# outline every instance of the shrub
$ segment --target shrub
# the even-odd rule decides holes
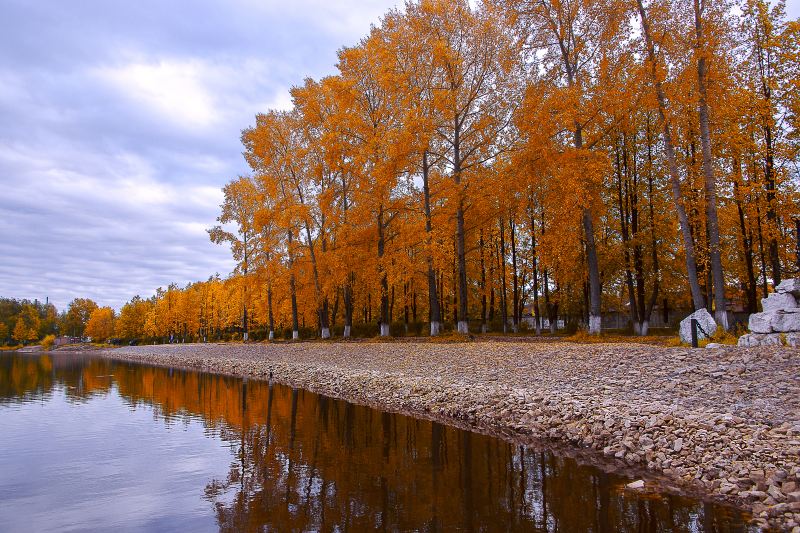
[[[43,349],[48,351],[53,349],[55,342],[55,336],[51,334],[44,337],[41,342],[41,345]]]

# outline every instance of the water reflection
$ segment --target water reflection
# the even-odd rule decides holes
[[[53,391],[62,391],[68,402],[78,406],[98,396],[116,395],[132,410],[145,405],[156,415],[148,423],[175,425],[175,421],[200,420],[206,430],[202,440],[215,439],[229,448],[229,464],[225,475],[217,468],[205,472],[205,486],[188,486],[224,531],[411,531],[719,531],[744,530],[742,517],[726,508],[674,496],[641,497],[619,490],[626,480],[567,458],[429,422],[386,413],[278,385],[185,371],[136,365],[83,356],[52,354],[38,356],[14,354],[0,356],[0,426],[5,408],[52,400]],[[185,447],[140,451],[146,454],[192,454]],[[53,425],[71,421],[52,420]]]

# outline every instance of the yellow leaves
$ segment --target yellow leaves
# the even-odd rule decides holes
[[[39,337],[40,319],[36,307],[28,303],[25,303],[16,318],[16,322],[12,334],[14,339],[20,342],[36,341]]]
[[[151,301],[136,297],[123,306],[115,322],[114,336],[123,339],[140,339],[146,336],[146,326],[148,315],[152,312],[153,306]]]
[[[85,335],[92,338],[94,342],[104,342],[113,336],[114,330],[114,311],[109,306],[96,309],[92,312],[86,325]]]

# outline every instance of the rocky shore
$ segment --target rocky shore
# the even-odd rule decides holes
[[[711,350],[660,347],[640,344],[601,344],[474,342],[456,344],[371,342],[364,343],[322,342],[274,344],[174,345],[126,347],[104,353],[110,357],[256,378],[267,379],[388,410],[434,419],[524,442],[550,442],[573,446],[589,456],[603,457],[644,477],[649,485],[665,484],[749,509],[757,525],[800,533],[800,350],[782,347],[724,347]]]

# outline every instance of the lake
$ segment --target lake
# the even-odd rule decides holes
[[[551,452],[513,444],[499,439],[401,415],[392,414],[276,384],[196,372],[120,362],[94,356],[68,353],[36,354],[0,353],[0,531],[397,531],[746,531],[746,518],[732,508],[668,494],[641,494],[623,490],[629,479]]]

